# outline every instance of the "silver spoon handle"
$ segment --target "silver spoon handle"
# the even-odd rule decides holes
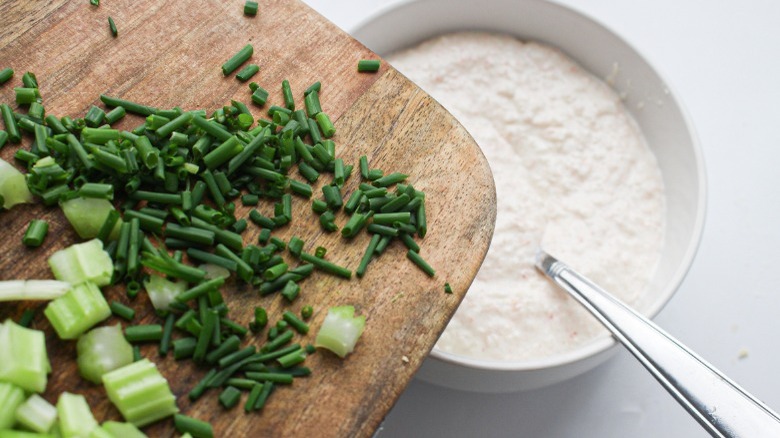
[[[568,292],[594,315],[653,375],[669,392],[713,437],[780,437],[780,419],[777,414],[682,344],[644,317],[563,263],[540,250],[537,255],[536,266],[553,281]]]

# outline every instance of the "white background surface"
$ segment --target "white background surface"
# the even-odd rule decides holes
[[[655,321],[769,405],[780,411],[780,343],[776,342],[780,327],[780,227],[780,3],[772,0],[731,1],[619,0],[568,0],[560,1],[610,27],[640,51],[665,77],[689,111],[703,147],[708,177],[708,208],[703,239],[691,270],[678,292]],[[530,392],[496,395],[457,392],[413,380],[388,416],[380,437],[448,436],[453,437],[502,436],[539,437],[687,437],[708,436],[629,354],[621,350],[612,360],[585,375],[554,386]],[[395,4],[398,0],[304,0],[347,32],[382,7]]]

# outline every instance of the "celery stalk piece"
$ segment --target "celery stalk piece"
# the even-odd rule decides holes
[[[24,401],[25,397],[23,389],[11,383],[0,382],[0,430],[12,428],[16,421],[15,413],[17,409]]]
[[[40,433],[47,433],[52,429],[57,417],[57,411],[55,407],[42,397],[34,393],[23,403],[18,407],[15,414],[16,420],[19,424],[32,431]]]
[[[45,309],[44,313],[61,339],[75,339],[90,328],[111,316],[110,308],[99,288],[93,283],[85,282],[73,286],[70,291],[63,296],[50,302]]]
[[[102,424],[102,428],[109,433],[115,438],[149,438],[141,431],[133,424],[129,423],[111,421],[107,421]]]
[[[98,327],[82,335],[77,342],[77,362],[80,373],[85,379],[96,384],[102,384],[102,375],[106,373],[122,367],[133,362],[133,351],[132,347],[125,338],[120,324],[111,326]]]
[[[72,245],[56,252],[49,257],[48,262],[56,279],[68,282],[72,284],[77,284],[88,280],[98,286],[105,286],[110,284],[113,273],[113,263],[108,253],[104,251],[102,242],[98,238],[82,243]]]
[[[111,434],[100,427],[94,427],[90,433],[87,437],[88,438],[114,438],[114,435]]]
[[[0,209],[4,208],[9,209],[15,205],[22,203],[29,203],[33,202],[33,197],[27,186],[25,176],[12,165],[4,160],[0,159]]]
[[[7,429],[9,430],[0,430],[0,438],[55,438],[55,436],[51,434],[32,432]]]
[[[67,392],[62,392],[59,397],[56,407],[59,420],[60,430],[63,438],[81,438],[88,437],[92,430],[99,426],[84,396]]]
[[[338,306],[329,309],[316,337],[314,346],[325,348],[333,352],[342,358],[353,351],[354,347],[362,333],[365,325],[365,316],[354,317],[355,310],[353,306]]]
[[[84,239],[93,239],[97,236],[110,211],[114,209],[113,205],[107,199],[89,198],[82,198],[80,197],[61,202],[60,206],[64,214],[79,236]],[[117,221],[109,236],[110,241],[118,238],[121,225],[121,221]]]
[[[176,297],[187,289],[187,283],[182,280],[174,282],[155,274],[150,274],[147,280],[144,281],[144,286],[155,309],[159,311],[167,311],[171,302],[174,302]]]
[[[12,383],[29,392],[43,392],[47,384],[47,375],[50,370],[50,366],[46,349],[44,332],[23,327],[8,318],[0,327],[0,367],[0,381]]]
[[[171,391],[167,381],[160,373],[155,364],[147,359],[143,359],[103,375],[103,382],[109,398],[126,420],[138,427],[142,427],[153,422],[172,415],[179,411],[175,397]]]
[[[56,280],[10,280],[6,281],[0,281],[0,301],[31,300],[51,300],[59,297],[65,294],[70,288],[70,283]]]

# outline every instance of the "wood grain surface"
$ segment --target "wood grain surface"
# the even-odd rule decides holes
[[[105,94],[163,108],[206,109],[209,113],[233,99],[250,103],[247,85],[222,74],[219,66],[248,42],[256,47],[252,61],[261,67],[254,80],[271,92],[268,105],[282,103],[280,81],[289,79],[297,100],[302,103],[303,90],[314,81],[322,81],[321,104],[335,122],[337,155],[357,167],[358,156],[366,154],[372,167],[411,174],[410,182],[425,192],[430,232],[422,242],[421,253],[438,272],[431,279],[406,259],[404,246],[398,241],[370,265],[365,277],[348,281],[318,272],[302,282],[301,297],[289,306],[277,294],[261,298],[253,288],[231,280],[223,290],[234,320],[248,325],[255,305],[266,306],[273,322],[287,309],[298,312],[304,304],[314,305],[313,331],[299,342],[312,342],[329,306],[351,304],[367,318],[366,329],[354,353],[343,360],[322,350],[305,361],[314,374],[275,391],[264,410],[246,415],[241,407],[226,412],[217,404],[215,389],[192,404],[186,395],[207,370],[190,362],[158,357],[157,345],[144,345],[141,353],[153,360],[168,379],[182,413],[212,422],[217,436],[371,436],[429,352],[475,276],[489,245],[495,218],[495,190],[489,167],[473,139],[441,106],[385,62],[378,73],[366,74],[355,71],[358,59],[379,57],[299,1],[261,1],[258,17],[243,17],[243,1],[105,1],[95,8],[87,0],[35,2],[3,0],[0,4],[0,68],[11,66],[17,75],[0,89],[0,102],[13,103],[13,86],[18,86],[25,71],[36,73],[48,115],[80,117]],[[33,204],[0,212],[0,279],[52,278],[45,260],[53,252],[79,240],[58,208]],[[32,326],[45,331],[53,368],[45,398],[54,403],[62,390],[85,394],[98,421],[122,418],[106,397],[104,389],[81,379],[76,368],[75,342],[59,341],[42,313],[45,303],[0,303],[0,320],[19,318],[26,307],[38,310]],[[294,235],[304,238],[308,253],[320,245],[328,248],[327,259],[355,270],[370,237],[365,232],[348,242],[337,233],[323,233],[308,201],[295,197],[293,222],[274,234],[285,240]],[[107,300],[118,300],[138,310],[134,323],[158,322],[144,293],[131,302],[120,287],[104,288]],[[32,217],[49,220],[50,233],[42,248],[30,250],[20,243],[27,224]],[[170,419],[144,428],[151,437],[174,435]],[[0,151],[0,157],[23,169],[12,157],[18,145],[8,145]],[[244,234],[245,243],[256,242],[260,230],[251,224]],[[119,126],[128,130],[142,122],[140,118],[129,115]],[[351,177],[344,188],[345,198],[358,186],[359,178]],[[119,38],[111,38],[106,17],[116,20]],[[265,336],[249,336],[243,344],[262,345]],[[257,210],[272,216],[272,203],[261,203]],[[316,195],[330,178],[327,174],[314,187]],[[450,282],[455,294],[444,294],[444,282]],[[236,217],[246,217],[249,209],[239,206]],[[263,109],[249,104],[256,117],[264,113]],[[341,227],[346,220],[342,213],[336,221]],[[113,317],[102,324],[116,324],[119,320]]]

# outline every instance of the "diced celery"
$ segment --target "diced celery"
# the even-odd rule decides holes
[[[54,435],[43,433],[13,430],[7,429],[9,430],[0,430],[0,438],[54,438]]]
[[[0,159],[0,209],[4,208],[9,209],[15,205],[22,203],[29,203],[33,202],[33,197],[27,186],[25,176],[12,165],[4,160]]]
[[[70,289],[70,283],[62,281],[52,280],[10,280],[6,281],[0,281],[0,301],[29,300],[51,300],[63,295]]]
[[[120,324],[111,326],[98,327],[82,335],[77,342],[77,362],[80,373],[85,379],[97,384],[102,384],[102,375],[110,371],[120,368],[133,362],[133,351],[132,347],[125,338]]]
[[[77,284],[88,280],[98,286],[105,286],[110,284],[113,271],[113,263],[108,253],[104,251],[102,242],[98,238],[82,243],[72,245],[51,255],[48,262],[56,279],[66,281],[72,284]]]
[[[63,438],[83,438],[88,437],[92,430],[99,426],[84,396],[67,392],[64,392],[60,394],[57,404],[57,412],[59,420],[60,429]]]
[[[80,237],[84,239],[93,239],[97,236],[110,211],[115,209],[109,200],[96,198],[82,198],[80,197],[62,202],[60,205],[66,217]],[[108,238],[114,240],[118,238],[121,225],[121,221],[117,221]]]
[[[18,407],[15,414],[17,422],[26,428],[39,433],[48,433],[56,421],[57,411],[55,407],[46,400],[37,394],[33,394],[23,403]]]
[[[169,304],[174,301],[176,297],[187,289],[187,283],[182,280],[173,282],[161,276],[154,274],[150,274],[147,280],[144,281],[144,286],[155,309],[159,311],[165,311],[169,310]]]
[[[333,352],[342,358],[353,351],[354,347],[362,333],[365,325],[365,316],[354,317],[354,306],[338,306],[329,309],[315,340],[315,346],[325,348]]]
[[[130,423],[110,421],[107,421],[102,424],[102,428],[109,433],[115,438],[149,438],[141,431],[134,425]]]
[[[86,438],[114,438],[114,436],[100,427],[94,427],[88,437]]]
[[[0,376],[0,381],[12,383],[29,392],[44,392],[47,382],[47,375],[50,370],[44,335],[42,331],[25,328],[8,319],[0,327]]]
[[[91,282],[85,282],[73,286],[70,291],[63,296],[50,302],[45,309],[44,313],[61,339],[76,339],[83,333],[93,326],[109,317],[111,313],[109,306],[99,288]]]
[[[15,414],[16,410],[24,401],[25,397],[23,389],[13,384],[4,382],[0,382],[0,430],[5,429],[9,429],[15,424],[16,420]]]
[[[176,400],[170,389],[167,381],[159,372],[155,364],[145,358],[131,364],[103,375],[103,382],[109,398],[127,421],[137,426],[142,427],[153,422],[172,415],[179,411],[176,405]]]

